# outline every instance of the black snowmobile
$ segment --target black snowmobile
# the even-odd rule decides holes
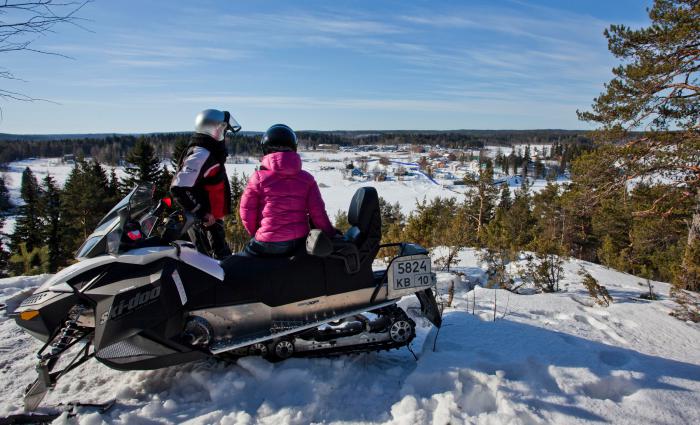
[[[415,336],[415,324],[396,303],[403,296],[415,294],[420,301],[422,314],[438,328],[442,323],[432,289],[436,281],[426,249],[412,243],[380,245],[381,223],[377,191],[369,187],[358,189],[351,202],[347,217],[352,227],[343,237],[331,239],[314,229],[307,239],[306,250],[290,257],[254,258],[235,255],[220,262],[199,251],[193,218],[178,211],[166,217],[163,201],[152,200],[153,186],[138,186],[107,214],[77,252],[78,262],[54,275],[21,304],[14,313],[17,324],[46,344],[39,350],[38,378],[25,392],[25,409],[34,410],[60,377],[92,357],[118,370],[155,369],[213,356],[228,358],[259,354],[275,361],[294,356],[315,356],[391,349],[408,345]],[[394,248],[398,253],[385,270],[373,270],[372,264],[380,248]],[[189,233],[190,241],[181,240]]]

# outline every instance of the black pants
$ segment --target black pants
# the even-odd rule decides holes
[[[279,257],[295,255],[305,246],[306,237],[288,241],[274,242],[262,242],[252,238],[241,254],[245,256]]]
[[[233,254],[225,239],[225,233],[223,220],[217,220],[216,223],[210,226],[202,226],[205,232],[215,258],[221,260]]]

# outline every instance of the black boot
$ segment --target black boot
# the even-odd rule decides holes
[[[221,260],[233,254],[225,239],[225,233],[223,220],[217,220],[215,224],[205,228],[209,242],[214,254],[214,257]]]

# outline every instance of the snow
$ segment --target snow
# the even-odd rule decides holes
[[[567,260],[560,293],[522,295],[482,288],[486,274],[475,250],[463,250],[453,273],[438,272],[439,299],[445,300],[449,285],[455,284],[453,306],[445,308],[443,328],[438,332],[416,314],[418,307],[415,297],[407,297],[399,303],[418,321],[417,336],[412,345],[419,361],[406,349],[324,359],[292,359],[275,365],[258,358],[246,358],[232,364],[212,359],[153,371],[116,372],[93,360],[62,378],[43,403],[47,406],[69,401],[100,402],[117,399],[115,407],[104,415],[89,409],[80,410],[78,423],[296,424],[319,423],[453,424],[464,423],[494,424],[577,423],[700,423],[700,326],[670,317],[674,302],[668,298],[669,284],[652,281],[660,300],[651,302],[639,298],[647,289],[645,280],[591,263]],[[21,331],[8,315],[50,275],[0,279],[0,383],[0,416],[21,411],[23,389],[35,378],[35,354],[42,344]],[[404,213],[410,213],[416,201],[441,196],[460,196],[459,189],[443,187],[423,178],[411,181],[359,182],[344,180],[339,169],[346,158],[356,158],[363,154],[347,152],[303,152],[304,167],[316,177],[330,215],[346,209],[357,187],[374,186],[387,201],[400,204]],[[29,165],[41,180],[48,171],[62,186],[72,167],[51,159],[34,159],[11,163],[5,176],[13,201],[18,201],[21,172]],[[608,308],[595,305],[589,298],[578,273],[582,266],[605,286],[616,301]],[[227,172],[250,175],[258,165],[257,159],[245,164],[227,164]],[[546,182],[538,179],[531,190],[540,190]],[[64,415],[55,423],[76,423]],[[9,218],[4,231],[10,232],[14,220]]]
[[[419,158],[419,154],[381,152],[340,152],[306,151],[300,152],[303,162],[303,168],[313,175],[319,185],[328,213],[331,218],[339,211],[347,211],[352,196],[358,188],[366,186],[375,187],[383,198],[393,204],[398,202],[404,214],[409,214],[414,208],[417,201],[430,200],[436,197],[452,197],[461,198],[466,188],[457,186],[437,184],[424,176],[415,180],[403,181],[367,182],[351,181],[343,179],[340,169],[344,167],[345,162],[356,161],[360,158],[374,155],[370,168],[377,165],[376,155],[381,155],[399,161],[415,162]],[[9,163],[3,175],[13,203],[17,205],[22,204],[20,194],[21,176],[26,167],[30,167],[40,182],[48,173],[52,175],[59,186],[63,186],[74,165],[62,163],[61,158],[33,158]],[[250,176],[259,165],[259,158],[247,158],[249,162],[240,164],[227,163],[226,168],[229,176],[236,172],[240,175]],[[546,186],[546,179],[531,180],[531,192],[538,192]],[[499,150],[507,156],[511,148],[501,148],[489,146],[485,148],[488,155],[495,156]],[[3,232],[10,235],[14,228],[14,217],[7,217]],[[520,186],[519,177],[509,177],[508,182],[512,192]],[[118,176],[123,176],[123,169],[115,166]],[[557,183],[567,183],[567,179],[561,178]],[[108,174],[113,167],[106,166]],[[515,147],[524,149],[524,145]]]
[[[652,281],[660,301],[646,302],[638,298],[647,289],[642,279],[597,265],[574,260],[566,261],[561,293],[518,295],[473,285],[484,281],[485,273],[475,250],[463,250],[455,273],[438,272],[438,290],[443,300],[452,281],[456,287],[452,307],[444,309],[444,325],[438,334],[424,319],[418,319],[418,335],[412,346],[418,361],[405,349],[323,359],[292,359],[275,365],[258,358],[244,358],[234,365],[212,359],[153,371],[117,372],[93,360],[63,378],[45,400],[44,406],[70,401],[99,402],[116,399],[116,406],[105,415],[84,408],[76,419],[80,423],[290,424],[329,423],[438,424],[526,424],[549,423],[566,424],[607,422],[619,424],[659,423],[663,424],[700,423],[700,326],[679,321],[668,315],[675,304],[667,297],[669,284]],[[20,411],[22,390],[34,377],[34,354],[41,344],[19,330],[5,312],[0,319],[0,416]],[[49,276],[0,279],[0,300],[10,310]],[[591,303],[577,273],[582,266],[607,288],[615,301],[608,309]],[[404,298],[399,304],[412,315],[418,307],[414,297]],[[56,423],[72,423],[63,416]],[[494,322],[494,295],[497,303]]]

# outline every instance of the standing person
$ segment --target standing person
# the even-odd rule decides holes
[[[216,258],[221,259],[231,255],[231,251],[225,239],[223,218],[231,213],[231,191],[225,168],[227,153],[225,142],[226,131],[238,132],[241,128],[228,111],[208,109],[197,114],[195,125],[195,132],[183,156],[179,159],[178,168],[170,187],[172,196],[182,208],[201,219],[207,236]]]
[[[283,124],[276,124],[269,128],[263,136],[261,143],[264,156],[259,169],[250,178],[241,199],[240,214],[244,226],[252,238],[245,250],[246,255],[290,255],[305,244],[305,239],[310,229],[310,224],[320,229],[331,238],[336,232],[327,215],[320,191],[314,177],[302,169],[301,159],[297,152],[297,137],[291,128]]]

